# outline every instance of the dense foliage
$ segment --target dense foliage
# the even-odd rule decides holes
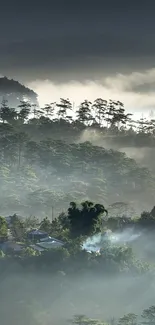
[[[37,286],[37,278],[43,279],[38,284],[45,283],[46,275],[50,281],[46,283],[46,294],[51,282],[53,293],[51,304],[55,303],[57,297],[69,292],[70,296],[67,301],[72,302],[72,279],[82,278],[86,275],[95,279],[130,277],[141,279],[145,276],[154,277],[154,265],[149,263],[154,261],[155,256],[154,251],[150,260],[146,258],[141,259],[136,254],[134,244],[125,242],[116,244],[105,238],[106,231],[110,230],[116,234],[122,235],[126,231],[143,232],[143,238],[137,237],[136,247],[142,247],[145,254],[144,235],[149,236],[149,240],[154,237],[155,221],[155,207],[149,212],[141,212],[154,204],[155,178],[154,171],[142,166],[122,152],[110,149],[114,144],[118,147],[141,146],[154,146],[154,120],[146,121],[142,118],[139,122],[131,120],[131,114],[127,114],[122,103],[113,101],[107,101],[100,98],[91,103],[85,99],[75,111],[68,99],[60,99],[60,103],[53,103],[42,108],[24,101],[23,95],[19,107],[10,107],[4,98],[0,110],[0,182],[1,186],[0,205],[1,216],[12,216],[10,224],[5,217],[0,217],[0,273],[2,281],[0,283],[4,296],[0,306],[1,319],[7,319],[7,323],[18,324],[48,325],[54,322],[44,300],[40,296],[45,288]],[[104,321],[87,317],[83,315],[77,315],[70,320],[66,320],[66,324],[116,324],[120,325],[155,324],[155,308],[146,306],[140,319],[134,313],[129,313],[121,318],[114,320],[111,308],[111,321],[105,317]],[[26,234],[34,228],[47,232],[49,236],[62,240],[64,245],[58,248],[38,251],[34,248],[35,240],[30,240]],[[100,250],[93,252],[86,248],[86,242],[93,242],[100,237]],[[23,287],[26,282],[25,289],[16,294],[16,300],[10,296],[9,280],[12,276],[11,288]],[[102,300],[96,308],[96,297],[90,295],[87,303],[94,308],[102,309]],[[19,251],[10,247],[4,252],[4,244],[8,241],[18,245],[23,248]],[[85,282],[82,288],[79,284],[78,293],[81,297],[88,289]],[[6,303],[10,302],[11,320],[6,312]],[[72,314],[76,314],[76,307],[72,306]],[[13,312],[19,308],[20,301],[20,313]],[[2,283],[7,276],[6,285]],[[38,293],[33,294],[33,290]]]
[[[10,79],[6,77],[0,77],[0,98],[2,102],[2,99],[8,100],[9,104],[13,106],[11,107],[17,107],[19,103],[20,100],[25,100],[23,99],[29,100],[32,104],[36,104],[38,103],[37,99],[38,95],[32,90],[18,82],[12,79]]]
[[[93,319],[89,318],[84,315],[76,315],[72,321],[72,324],[85,325],[101,325],[110,324],[126,325],[146,324],[154,324],[155,320],[155,306],[151,306],[150,308],[144,309],[141,315],[141,317],[138,317],[136,314],[132,313],[125,315],[118,320],[112,319],[111,318],[111,322],[106,322],[102,320],[97,319]]]
[[[81,272],[86,269],[92,272],[96,271],[101,273],[112,272],[112,274],[119,272],[143,273],[149,270],[149,266],[146,262],[142,263],[136,259],[131,247],[125,243],[119,244],[112,244],[111,239],[105,238],[106,230],[110,230],[115,233],[122,233],[126,230],[132,229],[132,231],[142,230],[149,231],[151,237],[151,230],[154,234],[155,224],[155,208],[150,212],[143,212],[139,218],[117,217],[108,217],[108,212],[103,205],[94,203],[87,200],[79,205],[72,201],[66,213],[60,214],[57,218],[52,221],[46,217],[40,222],[36,217],[23,218],[13,215],[9,223],[2,217],[0,217],[0,239],[2,244],[11,237],[11,240],[22,245],[23,249],[18,252],[13,249],[6,252],[6,260],[11,257],[17,262],[22,265],[29,268],[29,264],[27,258],[25,263],[25,257],[30,258],[29,262],[31,266],[33,265],[35,270],[38,266],[38,260],[40,266],[39,270],[42,271],[42,266],[46,263],[47,267],[51,268],[52,261],[52,270],[62,270],[65,272]],[[38,242],[38,240],[27,238],[27,232],[35,228],[45,232],[50,236],[58,239],[64,241],[65,246],[50,250],[45,249],[42,253],[32,249],[30,244]],[[93,241],[98,235],[100,239],[100,251],[99,256],[97,250],[91,253],[83,244],[88,240]],[[6,262],[1,260],[4,266]]]
[[[6,312],[6,302],[12,301],[10,309],[12,324],[31,324],[36,325],[43,324],[47,325],[56,318],[56,324],[106,324],[117,324],[119,325],[141,324],[141,320],[134,313],[130,313],[118,319],[113,319],[114,314],[111,309],[111,317],[105,317],[104,321],[97,319],[87,317],[83,315],[77,315],[72,319],[68,320],[61,314],[62,321],[55,315],[53,315],[53,306],[64,292],[71,292],[71,297],[65,299],[72,299],[74,293],[70,282],[75,281],[80,276],[81,280],[87,273],[87,278],[93,276],[95,281],[96,278],[100,277],[101,287],[105,277],[117,279],[119,275],[126,277],[126,282],[130,276],[137,279],[143,278],[147,273],[149,278],[154,277],[154,268],[145,261],[138,260],[131,247],[125,244],[119,245],[113,245],[107,240],[102,242],[102,248],[100,252],[92,253],[82,249],[83,242],[96,236],[102,234],[103,236],[106,229],[112,229],[114,233],[120,232],[122,233],[127,229],[131,228],[144,230],[154,231],[155,227],[155,217],[154,208],[149,212],[143,212],[141,216],[135,219],[108,217],[107,212],[103,205],[95,204],[86,201],[79,205],[74,202],[71,203],[66,214],[62,214],[56,219],[51,222],[47,217],[40,222],[37,218],[33,218],[21,219],[14,214],[9,225],[3,217],[0,218],[0,233],[1,243],[5,242],[11,233],[12,240],[17,242],[24,246],[21,252],[10,250],[0,254],[0,270],[2,293],[7,283],[4,286],[3,282],[12,278],[14,282],[14,287],[12,282],[11,290],[17,289],[16,284],[20,285],[20,293],[15,295],[16,299],[11,300],[12,294],[9,296],[10,288],[7,289],[0,308],[2,319],[10,320]],[[46,232],[50,235],[62,240],[66,243],[63,247],[54,249],[46,250],[42,252],[35,251],[30,245],[31,243],[27,236],[27,231],[35,227]],[[37,287],[41,295],[36,296],[35,280],[39,279],[39,287],[45,277],[49,278],[49,286],[51,282],[54,292],[54,296],[48,305],[52,307],[52,312],[46,304],[44,306],[44,300],[48,294],[48,290],[44,291],[45,298],[42,301],[43,292],[40,292],[41,288]],[[142,314],[142,322],[150,324],[150,320],[154,321],[154,306],[144,310]],[[79,290],[79,294],[83,295],[83,291],[88,290],[86,281]],[[96,306],[95,296],[88,299],[87,304],[92,304]],[[102,300],[98,306],[94,308],[94,314],[97,307],[102,312]],[[76,308],[76,300],[71,308],[70,315]],[[26,291],[21,291],[24,282],[27,288]],[[32,285],[32,279],[35,274],[34,280]],[[22,304],[19,302],[24,299]]]
[[[113,132],[119,135],[130,134],[131,132],[127,125],[129,117],[125,112],[122,103],[104,102],[104,117],[102,113],[100,119],[95,115],[95,121],[98,120],[97,124],[88,123],[86,116],[81,119],[82,112],[86,114],[86,108],[91,110],[93,106],[97,115],[100,106],[94,106],[103,104],[101,99],[96,100],[92,106],[85,101],[77,111],[77,119],[73,120],[71,116],[67,115],[67,111],[72,109],[71,103],[67,100],[61,99],[61,104],[46,105],[44,109],[38,108],[31,105],[27,102],[22,101],[17,109],[9,107],[4,99],[1,105],[0,114],[0,177],[2,192],[0,198],[1,213],[5,215],[15,212],[19,214],[44,216],[46,215],[57,216],[58,213],[65,211],[70,201],[93,200],[108,205],[117,202],[129,202],[129,209],[134,208],[138,212],[154,204],[154,189],[155,185],[153,172],[151,173],[146,167],[140,166],[136,163],[134,159],[128,158],[124,153],[109,149],[105,149],[103,140],[105,136],[109,137]],[[91,132],[92,142],[95,137],[95,129],[101,135],[100,146],[93,144],[89,141],[85,141],[85,137]],[[153,141],[153,135],[144,132],[132,131],[135,137],[141,138],[151,136]],[[106,127],[101,119],[108,115],[109,116]],[[87,111],[87,118],[91,116]]]

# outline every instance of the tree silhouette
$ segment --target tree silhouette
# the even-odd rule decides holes
[[[103,123],[107,109],[107,101],[101,98],[97,98],[94,102],[92,106],[92,108],[95,114],[95,119],[100,126],[101,126],[102,122]]]
[[[78,121],[87,125],[94,120],[92,115],[91,112],[91,105],[92,103],[90,101],[86,100],[84,100],[80,105],[77,111],[76,110],[76,114]]]
[[[14,123],[17,118],[17,113],[15,108],[10,108],[8,105],[8,101],[4,99],[3,99],[1,104],[0,111],[0,119],[2,120],[3,124],[6,122],[11,124],[15,124]]]
[[[144,325],[149,325],[147,324],[151,325],[155,325],[155,306],[152,306],[147,309],[143,310],[142,316],[141,314],[143,320],[142,323]]]
[[[57,111],[58,119],[65,119],[68,114],[69,113],[67,112],[72,110],[72,105],[70,101],[68,100],[70,99],[66,99],[60,98],[60,103],[56,104],[56,105],[58,108],[58,113]]]
[[[4,218],[0,216],[0,242],[2,242],[6,240],[8,235],[7,223],[5,219],[6,218]]]
[[[20,101],[20,104],[18,106],[19,110],[18,115],[18,120],[23,124],[28,120],[31,109],[31,106],[29,102],[27,101]]]
[[[77,236],[82,235],[89,236],[93,234],[94,232],[98,232],[101,230],[102,222],[102,217],[105,212],[107,215],[107,211],[103,205],[99,204],[93,204],[93,202],[88,201],[84,201],[86,202],[81,203],[81,208],[78,208],[76,203],[75,202],[71,202],[68,210],[68,214],[67,216],[69,220],[70,224],[70,229],[73,236]]]

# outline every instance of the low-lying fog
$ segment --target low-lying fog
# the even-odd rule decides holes
[[[89,317],[100,318],[108,320],[114,317],[120,317],[127,313],[134,312],[132,313],[140,314],[142,310],[154,304],[155,292],[155,279],[148,276],[143,276],[140,278],[135,278],[130,276],[108,277],[97,275],[91,276],[84,274],[80,277],[66,278],[61,288],[60,279],[52,277],[46,274],[44,275],[27,274],[23,275],[8,275],[1,281],[0,286],[1,293],[0,302],[0,306],[1,324],[6,325],[10,324],[15,325],[24,325],[31,324],[31,319],[33,325],[38,324],[38,322],[34,320],[38,318],[42,319],[42,324],[54,324],[63,324],[68,319],[72,317],[76,314],[84,314]]]
[[[109,320],[115,317],[116,319],[125,314],[132,312],[140,315],[143,309],[155,304],[155,276],[150,274],[138,276],[131,275],[107,276],[99,274],[90,275],[84,272],[80,275],[64,276],[60,274],[53,275],[45,273],[40,274],[32,272],[21,272],[19,266],[15,266],[14,270],[9,270],[1,277],[0,284],[0,310],[1,324],[6,325],[10,324],[15,325],[37,325],[64,324],[76,314],[84,314],[89,317],[98,318]],[[126,242],[132,245],[133,250],[136,254],[136,257],[143,257],[147,262],[149,251],[152,253],[151,261],[155,262],[155,256],[152,236],[148,233],[139,232],[135,233],[131,228],[122,234],[113,234],[112,241],[121,243]]]
[[[19,266],[15,266],[15,271],[11,271],[9,267],[6,273],[0,278],[0,325],[49,325],[64,324],[76,314],[84,314],[89,317],[100,318],[107,320],[120,317],[127,313],[131,313],[141,314],[143,309],[155,304],[155,276],[150,274],[136,277],[131,275],[108,276],[96,274],[92,275],[83,272],[83,274],[71,276],[67,275],[63,276],[59,274],[54,276],[46,272],[41,274],[35,274],[33,270],[25,273],[19,269]],[[123,245],[124,242],[131,246],[136,257],[148,262],[155,263],[155,256],[154,239],[152,234],[145,232],[135,232],[132,228],[121,234],[114,234],[111,238],[111,243]],[[140,163],[153,168],[155,154],[154,150],[147,148],[138,149],[132,148],[121,148],[120,150],[124,152],[130,157],[134,158]],[[94,144],[108,148],[108,144],[96,134],[84,133],[78,141],[81,142],[90,141]],[[96,244],[93,238],[88,244]],[[100,239],[97,244],[100,246]]]
[[[155,149],[152,147],[146,147],[142,145],[140,146],[142,147],[124,147],[124,145],[119,144],[119,145],[114,142],[115,141],[111,142],[110,140],[110,135],[108,135],[104,140],[104,137],[99,134],[100,133],[95,130],[85,130],[81,135],[77,142],[81,143],[82,142],[89,141],[94,145],[103,147],[106,149],[111,149],[123,152],[124,153],[130,158],[132,158],[136,160],[136,162],[140,164],[140,166],[144,166],[150,169],[155,172],[155,166],[154,162],[155,158]],[[114,137],[112,136],[111,136],[112,139]]]

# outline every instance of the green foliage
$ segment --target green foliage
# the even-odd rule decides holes
[[[142,316],[143,322],[142,320],[142,324],[149,325],[147,324],[152,325],[154,325],[155,323],[155,306],[152,306],[147,309],[143,310]]]
[[[37,251],[30,247],[26,247],[25,249],[24,247],[21,253],[21,256],[24,257],[41,256],[39,255],[41,255],[40,252]]]
[[[128,124],[130,117],[125,112],[123,104],[118,101],[107,101],[99,97],[92,103],[85,99],[77,109],[75,121],[71,115],[73,108],[69,100],[61,98],[59,103],[53,103],[46,105],[44,109],[34,106],[21,98],[17,109],[11,108],[5,99],[2,103],[0,113],[0,136],[0,160],[1,166],[0,175],[1,185],[3,189],[0,199],[1,213],[5,215],[15,212],[19,214],[36,215],[42,218],[48,215],[54,218],[62,211],[66,211],[69,202],[94,201],[108,205],[118,200],[124,202],[130,200],[132,206],[120,211],[121,215],[132,207],[136,210],[146,196],[149,205],[154,203],[155,177],[148,169],[139,167],[133,159],[127,158],[125,154],[112,150],[107,150],[97,145],[103,141],[109,142],[109,146],[113,147],[113,142],[123,138],[127,143],[129,134]],[[134,133],[135,140],[143,137],[148,138],[148,134],[144,132],[139,134],[137,129]],[[65,185],[66,178],[68,183],[67,189]],[[8,79],[4,83],[8,84]],[[121,129],[122,124],[125,129]],[[33,113],[34,117],[30,118]],[[91,139],[92,143],[87,140]]]
[[[102,218],[104,213],[107,213],[107,211],[103,205],[99,204],[95,204],[95,206],[92,202],[88,201],[84,201],[86,202],[81,203],[81,208],[78,208],[75,202],[71,202],[68,211],[68,217],[70,225],[70,230],[73,237],[77,236],[78,238],[80,235],[85,236],[91,236],[93,233],[102,231],[101,230],[102,224]]]
[[[67,281],[73,274],[80,275],[84,272],[90,274],[110,275],[129,274],[139,275],[155,271],[153,266],[144,261],[138,260],[134,253],[134,248],[124,245],[113,245],[107,240],[103,240],[100,252],[89,252],[83,249],[83,243],[94,235],[103,234],[105,228],[120,232],[131,227],[135,229],[148,229],[154,232],[155,222],[155,207],[149,212],[145,211],[135,219],[136,208],[144,210],[142,202],[145,204],[147,198],[148,205],[145,209],[154,204],[155,181],[154,164],[152,168],[152,173],[149,169],[140,167],[136,161],[127,157],[124,153],[110,149],[103,148],[103,143],[112,148],[149,146],[151,147],[155,145],[154,135],[155,131],[154,121],[147,121],[143,119],[139,121],[131,121],[131,114],[126,114],[123,103],[117,101],[98,98],[92,103],[85,99],[72,115],[73,108],[69,99],[60,98],[60,102],[47,104],[43,109],[37,106],[37,95],[32,91],[16,82],[0,78],[0,82],[6,98],[2,103],[0,109],[0,174],[1,188],[0,205],[2,215],[9,215],[15,212],[22,215],[36,215],[36,217],[29,217],[22,219],[14,214],[11,221],[10,230],[13,242],[20,242],[23,248],[20,252],[5,254],[0,249],[0,271],[13,268],[14,264],[24,273],[34,270],[35,273],[48,271],[50,275],[58,276],[60,286],[69,289],[66,285]],[[38,252],[27,239],[27,231],[37,228],[46,232],[51,236],[64,241],[64,246]],[[46,313],[42,313],[40,305],[29,301],[28,303],[24,301],[19,306],[26,324],[44,324]],[[155,324],[155,306],[143,310],[141,323],[135,314],[131,313],[120,318],[116,324],[120,325]],[[77,315],[68,323],[84,325],[105,325],[105,321],[90,318],[83,315]],[[8,234],[8,225],[4,217],[0,217],[0,236],[1,242],[6,241]],[[17,93],[19,93],[18,106],[10,107],[6,99],[11,99],[12,103],[17,103]],[[14,311],[13,316],[16,323],[21,322]],[[19,305],[16,301],[13,305],[13,310]],[[2,309],[8,308],[8,300]],[[104,206],[108,207],[109,217]],[[53,320],[48,318],[49,325]],[[36,103],[31,106],[30,101]]]
[[[106,325],[106,322],[96,319],[92,319],[87,317],[84,315],[75,315],[71,323],[73,324],[82,325]]]
[[[7,239],[8,231],[7,227],[7,223],[5,219],[6,218],[4,218],[0,216],[0,241],[3,241]]]
[[[26,237],[26,229],[23,221],[19,219],[17,215],[13,215],[11,219],[11,222],[10,231],[14,239],[18,242],[22,242]]]
[[[124,316],[119,319],[118,325],[136,325],[137,323],[137,315],[133,314],[134,313],[130,313]]]
[[[47,217],[43,219],[40,224],[40,230],[44,231],[48,233],[50,233],[51,227],[51,222],[50,221]]]

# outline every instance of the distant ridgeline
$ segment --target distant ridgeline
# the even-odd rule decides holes
[[[25,100],[30,102],[32,104],[38,104],[38,95],[32,90],[19,83],[19,82],[12,79],[8,79],[7,77],[1,77],[0,80],[0,104],[3,100],[7,100],[9,105],[15,108],[21,103],[19,102]]]

